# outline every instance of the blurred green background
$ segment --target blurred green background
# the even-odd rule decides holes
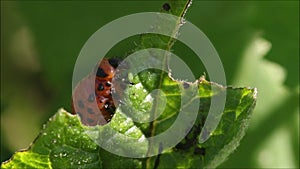
[[[228,85],[242,87],[246,86],[257,87],[259,92],[257,105],[249,129],[237,150],[220,168],[275,168],[299,168],[299,1],[194,1],[185,18],[198,26],[209,38],[219,53],[225,69]],[[74,64],[82,46],[91,35],[102,26],[119,17],[137,12],[160,11],[164,1],[91,1],[87,2],[75,1],[50,1],[1,1],[1,161],[7,160],[14,151],[27,147],[34,139],[48,118],[61,107],[70,110],[72,74]],[[182,45],[176,44],[173,50],[192,67],[196,76],[200,77],[205,71],[201,64],[194,61],[191,52]],[[123,50],[134,47],[133,43],[122,43],[112,54],[124,55]]]

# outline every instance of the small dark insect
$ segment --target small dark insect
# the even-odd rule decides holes
[[[184,81],[183,86],[185,89],[189,88],[190,84],[185,82]]]
[[[170,3],[164,3],[163,6],[162,6],[165,11],[169,11],[171,8],[169,4]]]

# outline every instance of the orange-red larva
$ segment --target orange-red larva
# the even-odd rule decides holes
[[[112,83],[112,79],[115,75],[116,69],[120,61],[119,59],[112,58],[108,59],[102,59],[96,72],[96,78],[93,73],[82,80],[78,83],[73,92],[72,105],[72,114],[78,114],[80,117],[83,124],[90,126],[103,125],[110,121],[115,112],[116,107],[115,106],[112,97],[112,90],[113,88]],[[94,105],[96,100],[97,106],[91,106]],[[95,86],[92,86],[94,82]]]

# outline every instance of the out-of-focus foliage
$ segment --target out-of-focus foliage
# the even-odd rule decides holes
[[[219,53],[225,69],[228,84],[241,86],[250,85],[257,88],[260,94],[258,97],[257,108],[254,112],[250,130],[235,153],[220,167],[269,167],[299,167],[299,1],[194,1],[185,18],[199,27],[210,39]],[[91,34],[105,24],[114,19],[131,13],[160,10],[163,2],[157,1],[131,1],[127,2],[119,1],[91,1],[87,2],[55,1],[50,2],[42,1],[1,1],[1,160],[3,161],[9,158],[13,152],[21,148],[25,148],[37,135],[41,125],[47,120],[58,107],[70,107],[72,70],[80,49]],[[197,58],[193,57],[193,53],[184,46],[177,43],[173,51],[180,56],[192,67],[195,74],[200,77],[205,70],[198,62]],[[269,44],[265,48],[265,53],[252,55],[247,52],[256,41]],[[134,47],[132,40],[119,44],[116,48],[121,50]],[[241,77],[240,72],[246,73]],[[190,59],[184,58],[191,55]]]

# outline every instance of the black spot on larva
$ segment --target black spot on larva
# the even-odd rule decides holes
[[[89,114],[94,114],[93,110],[90,108],[87,109],[87,110]]]
[[[112,67],[113,66],[115,68],[117,68],[120,63],[121,60],[117,58],[112,58],[108,59],[108,61]]]
[[[102,91],[104,90],[104,86],[100,83],[98,86],[97,90]]]
[[[103,78],[108,76],[108,74],[106,74],[102,68],[98,68],[96,75],[98,77],[99,77]]]
[[[92,102],[96,99],[95,98],[93,94],[90,94],[88,98],[89,103],[90,102]]]
[[[89,118],[86,119],[88,123],[93,123],[95,121],[93,119]]]
[[[190,85],[191,84],[189,84],[185,82],[184,81],[183,86],[186,90]]]
[[[106,85],[108,87],[112,86],[111,85],[111,82],[106,82],[105,86]]]
[[[130,85],[136,85],[132,82],[129,82]]]
[[[206,151],[205,148],[202,148],[196,147],[194,150],[194,154],[206,155],[205,154]]]
[[[169,11],[171,8],[169,4],[170,3],[164,3],[163,6],[162,6],[165,11]]]
[[[81,119],[83,116],[81,112],[77,112],[77,113]]]
[[[85,107],[83,101],[81,100],[78,101],[78,105],[80,108],[84,108]]]

